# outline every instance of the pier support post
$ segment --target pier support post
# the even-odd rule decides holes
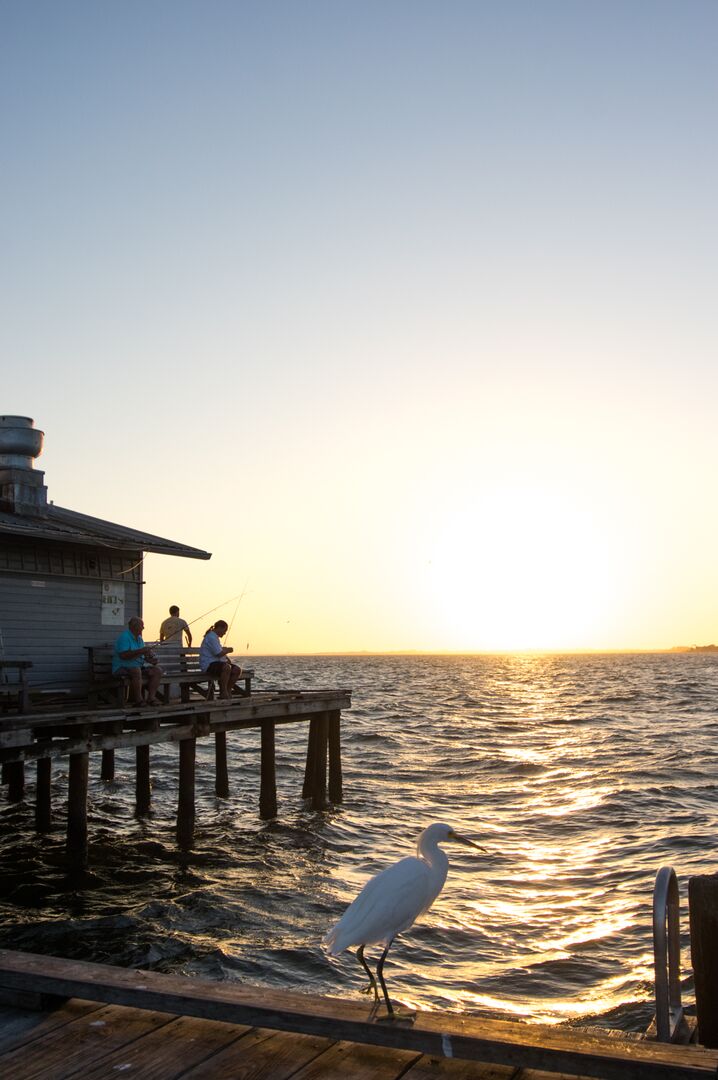
[[[302,798],[307,799],[312,797],[314,780],[316,750],[317,734],[317,720],[316,716],[312,716],[309,723],[306,762],[304,779],[302,793]]]
[[[137,745],[136,750],[136,816],[140,817],[148,814],[151,806],[150,750],[150,745]]]
[[[101,781],[113,781],[115,778],[115,753],[114,749],[107,749],[102,751],[101,764]]]
[[[36,796],[35,824],[37,832],[46,832],[50,831],[52,823],[51,798],[52,759],[48,757],[41,757],[37,761]]]
[[[698,1038],[701,1044],[710,1048],[718,1048],[718,984],[715,973],[718,969],[718,874],[697,876],[689,879],[689,902],[691,957],[695,980],[695,992],[698,1027]]]
[[[179,744],[179,786],[177,824],[177,840],[181,850],[191,850],[194,840],[195,808],[195,780],[196,738],[182,739]]]
[[[218,730],[215,734],[215,764],[216,768],[215,789],[216,796],[219,798],[229,798],[229,793],[228,771],[227,756],[227,743],[226,732]]]
[[[8,800],[11,802],[19,802],[23,800],[25,788],[25,769],[23,761],[7,763],[4,767],[8,785]]]
[[[275,737],[275,724],[273,720],[263,720],[261,727],[261,757],[260,780],[260,797],[259,801],[260,817],[266,820],[277,816]]]
[[[329,761],[329,800],[333,803],[342,803],[343,797],[340,734],[340,710],[333,710],[328,713],[328,739]]]
[[[89,753],[70,754],[69,761],[67,847],[67,858],[69,866],[73,869],[83,869],[87,866],[88,848],[87,803],[89,760]]]
[[[328,737],[328,712],[318,714],[317,721],[316,742],[314,764],[314,780],[312,796],[313,809],[318,810],[324,809],[326,805],[327,787],[327,759]]]

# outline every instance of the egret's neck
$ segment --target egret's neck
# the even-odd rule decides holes
[[[422,834],[419,838],[417,844],[417,856],[429,864],[433,874],[443,882],[447,876],[449,864],[447,855],[438,845],[436,841],[428,839]]]

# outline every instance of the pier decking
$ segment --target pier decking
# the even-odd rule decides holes
[[[197,739],[213,737],[215,743],[216,793],[219,798],[229,795],[227,734],[237,730],[258,729],[261,742],[259,789],[259,813],[264,818],[274,817],[278,811],[275,754],[276,726],[301,723],[308,727],[307,752],[303,794],[317,809],[343,801],[340,742],[340,713],[352,704],[349,690],[329,690],[256,692],[226,700],[197,700],[144,708],[108,708],[66,707],[60,711],[18,712],[4,715],[0,721],[0,762],[10,801],[23,799],[26,765],[36,764],[36,825],[39,832],[49,829],[52,822],[50,799],[51,768],[54,759],[68,759],[67,855],[70,866],[83,867],[88,861],[87,795],[90,757],[102,754],[102,779],[111,780],[114,775],[114,750],[133,747],[136,752],[136,813],[148,813],[151,803],[150,749],[154,744],[179,743],[177,837],[180,847],[187,849],[193,846],[195,809],[195,756]]]
[[[328,1080],[333,1077],[426,1080],[447,1076],[455,1080],[541,1080],[592,1077],[602,1080],[705,1080],[718,1074],[718,1051],[692,1046],[676,1046],[567,1028],[512,1023],[445,1013],[419,1013],[414,1023],[385,1023],[367,1004],[147,972],[0,950],[0,999],[12,1005],[40,1008],[45,994],[58,996],[53,1009],[46,1006],[35,1024],[27,1014],[15,1014],[15,1026],[4,1035],[0,1024],[0,1073],[9,1080],[103,1078],[124,1074],[149,1080],[213,1080],[261,1077],[276,1080]]]

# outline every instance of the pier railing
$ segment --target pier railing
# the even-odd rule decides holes
[[[678,883],[674,869],[665,865],[657,872],[653,896],[653,927],[656,1021],[656,1037],[659,1042],[672,1042],[677,1038],[684,1019],[680,983],[680,936]]]

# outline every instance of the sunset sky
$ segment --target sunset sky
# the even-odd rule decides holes
[[[717,358],[718,200],[718,5],[712,0],[492,0],[325,0],[0,1],[0,351],[3,371],[0,413],[32,416],[47,435],[40,466],[55,503],[211,550],[210,563],[147,556],[145,617],[152,633],[173,601],[190,620],[244,590],[231,641],[241,653],[383,650],[465,651],[657,648],[718,641]],[[212,615],[232,618],[236,599]]]

